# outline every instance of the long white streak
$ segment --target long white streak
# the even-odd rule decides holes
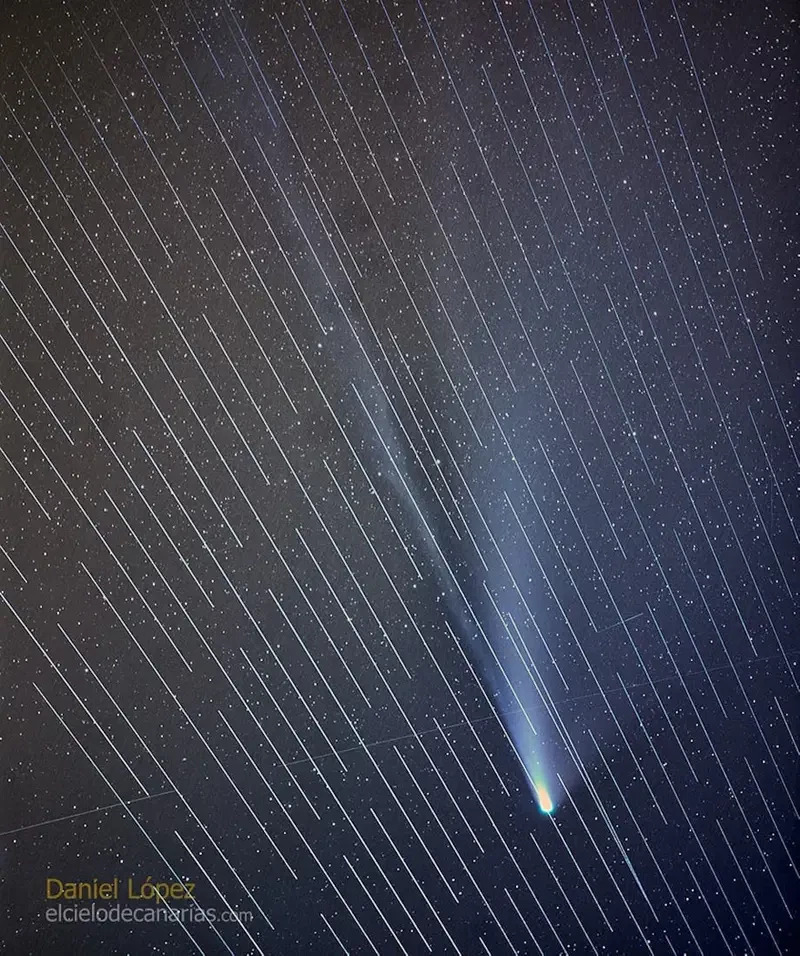
[[[439,819],[433,806],[400,752],[395,745],[394,750],[404,767],[430,812],[436,820],[451,849],[459,861],[488,911],[498,927],[512,952],[516,955],[518,951],[511,941],[505,929],[467,864],[444,826]]]
[[[370,807],[370,811],[381,830],[402,864],[406,872],[418,890],[454,949],[459,954],[461,952],[441,919],[438,912],[435,908],[395,843],[392,839],[385,826],[372,807]]]
[[[731,845],[727,835],[720,821],[717,819],[716,823],[720,831],[733,859],[735,865],[763,922],[769,936],[779,956],[785,952],[775,937],[771,927],[755,894],[750,881],[742,868],[737,854]]]
[[[16,114],[4,96],[0,93],[0,98],[12,116],[62,200],[68,209],[110,279],[124,301],[128,300],[122,288],[77,214],[69,200],[50,171],[47,165],[25,129],[20,122]],[[17,181],[7,164],[2,160],[4,166],[18,186]]]
[[[162,853],[130,808],[128,804],[120,795],[60,715],[37,685],[33,683],[34,688],[53,713],[75,743],[87,758],[103,781],[111,791],[117,800],[118,804],[126,813],[150,844],[178,882],[183,882],[182,878]],[[191,941],[197,951],[204,955],[204,951],[197,942],[181,920],[178,920],[181,928]],[[214,925],[210,924],[212,929],[231,955],[236,956],[222,938]],[[198,903],[195,899],[194,905],[200,908]]]
[[[13,247],[15,251],[51,307],[54,312],[68,333],[97,380],[102,383],[102,377],[95,367],[92,361],[88,356],[72,330],[69,324],[63,317],[50,296],[40,281],[35,270],[29,264],[14,240],[7,230],[2,222],[0,222],[0,228]],[[5,283],[0,279],[4,289],[11,298],[18,310],[24,317],[55,364],[57,364],[50,351],[33,327],[19,304]],[[41,220],[39,220],[60,255],[64,258],[63,255]],[[24,197],[28,202],[30,207],[38,219],[38,215],[23,192]],[[0,162],[4,162],[1,156],[0,157]]]
[[[303,0],[299,0],[309,24],[334,78],[340,93],[357,128],[362,141],[367,150],[372,164],[379,175],[390,200],[394,202],[395,200],[387,181],[363,129],[362,125],[355,112],[333,64],[313,21]]]
[[[2,447],[0,447],[0,452],[3,456],[31,497],[48,521],[52,520],[51,516],[30,486],[27,481]]]
[[[579,215],[570,191],[546,130],[526,77],[522,68],[519,57],[515,49],[496,1],[492,0],[493,6],[518,72],[540,127],[553,163],[582,234],[584,230],[584,225]]]
[[[209,744],[149,656],[133,633],[122,618],[114,605],[91,574],[86,566],[82,564],[83,569],[114,614],[120,624],[146,661],[157,678],[221,771],[236,792],[240,799],[294,879],[298,878],[296,873],[265,827],[263,823],[225,768],[214,750]]]
[[[679,26],[692,70],[704,107],[731,190],[733,194],[750,247],[761,277],[764,280],[764,273],[747,224],[739,197],[737,192],[723,151],[706,97],[702,82],[696,67],[675,1],[671,0],[674,13]]]
[[[133,733],[145,751],[172,788],[168,793],[174,793],[181,801],[187,810],[206,836],[211,844],[271,929],[275,928],[262,908],[230,862],[219,845],[211,835],[207,827],[200,819],[184,795],[159,761],[151,749],[130,721],[79,648],[59,623],[59,629],[100,688]],[[160,794],[153,794],[154,798]]]
[[[105,149],[128,192],[130,194],[170,263],[174,261],[167,247],[118,162],[101,132],[94,118],[88,110],[54,51],[51,50],[53,57],[79,105],[90,124],[96,136]]]
[[[400,949],[406,956],[410,955],[386,917],[381,907],[376,903],[374,898],[355,869],[347,856],[343,854],[343,859],[358,883],[364,893],[370,901],[384,924],[387,928]]]
[[[381,956],[371,938],[342,894],[338,886],[292,817],[283,805],[277,798],[272,788],[255,763],[248,751],[223,714],[218,712],[220,717],[239,746],[242,752],[261,778],[273,798],[277,802],[283,813],[317,865],[363,934],[376,956]]]
[[[84,712],[134,780],[144,796],[151,796],[149,791],[103,728],[100,725],[83,700],[65,676],[62,670],[55,662],[46,649],[28,626],[22,619],[16,609],[8,600],[1,591],[0,596],[16,619],[57,674]]]
[[[6,548],[0,545],[0,550],[22,580],[24,584],[28,584],[28,581],[16,563],[6,549]]]
[[[264,951],[244,924],[238,912],[233,908],[206,869],[177,830],[174,833],[184,848],[207,881],[218,895],[229,912],[234,916],[236,921],[250,940],[257,951],[261,956],[265,956]]]
[[[567,0],[568,7],[579,38],[597,90],[601,100],[605,113],[621,154],[625,153],[615,125],[611,116],[606,98],[604,94],[586,43],[575,14],[571,0]]]
[[[22,372],[53,419],[59,427],[71,445],[74,445],[74,441],[64,425],[55,413],[47,400],[31,377],[18,357],[1,333],[0,334],[0,339],[3,343],[18,367]]]
[[[113,0],[109,0],[109,4],[114,12],[121,27],[132,47],[143,69],[171,119],[178,133],[182,130],[161,91],[146,62],[115,5]]]

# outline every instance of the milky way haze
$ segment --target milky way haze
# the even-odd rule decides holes
[[[798,45],[794,4],[687,0],[349,0],[116,2],[7,2],[0,13],[2,399],[3,607],[3,952],[225,954],[790,954],[798,905],[798,642],[797,265]],[[194,883],[196,899],[171,902],[181,918],[145,923],[93,920],[48,919],[47,881],[142,881]],[[142,914],[167,908],[120,898]]]

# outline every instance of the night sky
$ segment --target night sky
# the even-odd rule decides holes
[[[796,952],[799,897],[798,489],[798,22],[794,3],[700,0],[352,0],[111,2],[13,0],[0,13],[2,400],[2,782],[3,953],[136,954],[752,954]],[[194,883],[194,899],[169,903],[180,915],[154,923],[96,920],[49,920],[48,881],[121,881],[120,904],[163,916],[167,903],[127,900],[128,883]]]

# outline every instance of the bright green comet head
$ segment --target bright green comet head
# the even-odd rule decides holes
[[[534,784],[537,802],[542,813],[551,814],[555,808],[554,804],[546,788],[543,784],[536,783]]]

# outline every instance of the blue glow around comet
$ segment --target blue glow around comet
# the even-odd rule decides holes
[[[369,416],[392,467],[384,475],[399,497],[410,505],[422,545],[437,573],[457,639],[475,664],[522,769],[535,804],[543,815],[555,813],[562,787],[554,768],[558,757],[552,747],[553,720],[539,666],[546,661],[541,648],[546,645],[517,581],[530,580],[531,564],[529,555],[517,542],[491,539],[499,553],[481,552],[479,569],[477,556],[462,545],[456,554],[447,529],[428,496],[424,481],[414,480],[415,468],[393,420],[395,414],[388,401],[378,400],[378,414]],[[485,509],[491,521],[493,507]]]
[[[526,667],[519,663],[515,670],[507,665],[503,666],[504,682],[513,682],[515,686],[515,701],[518,707],[506,710],[501,717],[523,769],[533,797],[540,811],[548,816],[557,810],[557,796],[560,790],[553,768],[553,755],[549,752],[551,745],[547,731],[550,721],[537,687]],[[491,685],[498,687],[498,670],[492,671],[486,669],[483,676]]]

